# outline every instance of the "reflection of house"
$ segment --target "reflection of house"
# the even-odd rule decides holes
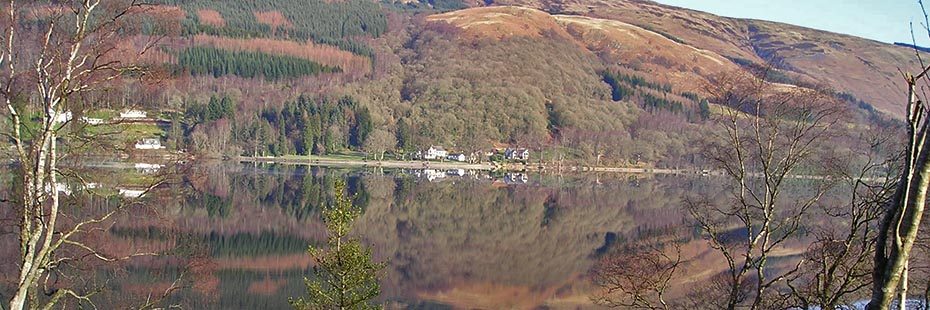
[[[524,184],[528,182],[528,177],[526,174],[522,173],[507,173],[504,177],[504,182],[508,184]]]
[[[81,120],[85,123],[91,125],[100,125],[104,123],[104,120],[100,118],[93,118],[85,117],[81,117]]]
[[[153,150],[162,149],[165,147],[161,145],[159,138],[145,138],[135,144],[135,148],[137,149],[144,150]]]
[[[423,155],[423,159],[429,160],[433,160],[445,158],[448,154],[448,153],[443,147],[439,146],[431,146],[430,148],[425,151]]]
[[[429,169],[427,169],[423,171],[424,176],[428,179],[426,180],[432,181],[446,177],[445,173],[439,170]]]
[[[454,154],[447,156],[447,159],[455,161],[463,162],[467,160],[467,157],[463,154]]]
[[[466,171],[463,169],[451,169],[447,171],[446,170],[446,174],[452,176],[456,176],[461,177],[466,175]]]
[[[139,198],[143,196],[145,194],[146,190],[140,189],[133,189],[119,188],[119,194],[124,197],[127,198]]]
[[[126,119],[135,119],[146,118],[147,116],[147,112],[139,110],[126,110],[120,113],[120,117]]]
[[[528,149],[522,148],[507,148],[504,153],[505,158],[509,160],[529,160],[529,153]]]
[[[134,166],[137,171],[142,173],[145,174],[152,174],[157,173],[160,168],[162,168],[162,165],[158,164],[140,163],[135,163]]]

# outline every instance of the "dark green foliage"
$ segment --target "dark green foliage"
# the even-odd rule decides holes
[[[190,121],[197,123],[201,123],[213,121],[223,118],[232,119],[235,113],[235,106],[230,98],[226,96],[219,99],[215,96],[211,96],[210,100],[206,105],[196,102],[188,104],[187,108],[185,112],[185,117]]]
[[[304,252],[308,243],[312,243],[312,241],[295,236],[277,234],[270,231],[263,231],[258,234],[244,233],[238,233],[227,235],[214,232],[204,235],[195,235],[187,237],[191,243],[207,245],[212,257],[249,257],[279,254],[290,254]],[[172,237],[171,233],[160,227],[150,226],[146,228],[113,227],[109,231],[112,235],[123,238],[142,240],[167,240]]]
[[[368,109],[363,107],[355,111],[355,119],[356,121],[352,131],[351,139],[351,143],[355,146],[362,146],[365,142],[370,134],[372,130],[372,121],[370,113]]]
[[[461,0],[421,0],[414,2],[406,2],[382,0],[381,4],[386,7],[407,12],[415,13],[426,12],[444,12],[457,10],[469,7]]]
[[[311,39],[317,43],[328,44],[362,55],[371,55],[370,49],[365,45],[348,39],[359,36],[369,36],[378,37],[387,30],[387,19],[376,2],[360,0],[334,1],[316,0],[266,0],[262,1],[242,0],[160,0],[157,2],[173,5],[179,5],[187,11],[188,18],[183,25],[187,34],[202,33],[235,37],[277,37],[302,40]],[[274,29],[269,25],[260,23],[256,20],[254,12],[278,11],[283,14],[293,26]],[[196,12],[202,9],[210,9],[218,11],[225,21],[225,26],[219,27],[207,25],[198,21]]]
[[[699,114],[702,120],[708,120],[710,117],[711,113],[708,100],[706,99],[702,99],[699,103]]]
[[[269,80],[275,80],[285,78],[294,78],[322,73],[341,72],[339,68],[328,67],[312,61],[290,56],[271,55],[259,52],[241,51],[231,51],[210,47],[200,47],[187,48],[178,55],[178,65],[196,75],[212,75],[216,77],[230,74],[246,78],[263,77]]]
[[[249,125],[243,126],[242,138],[239,142],[247,152],[258,153],[268,152],[273,155],[308,154],[324,154],[347,148],[360,148],[372,129],[371,116],[367,108],[361,107],[352,97],[343,97],[339,99],[324,98],[313,100],[305,96],[300,96],[294,101],[285,102],[281,108],[268,108],[259,113],[257,121]]]
[[[416,146],[414,143],[413,132],[406,120],[402,119],[398,122],[396,133],[396,138],[398,143],[397,148],[406,152],[411,152],[415,150]]]
[[[699,95],[691,92],[683,92],[682,91],[681,96],[690,100],[694,102],[699,102],[702,100]]]
[[[643,93],[642,97],[645,110],[646,109],[654,109],[666,110],[678,113],[682,112],[684,107],[682,103],[677,101],[666,99],[668,98],[661,98],[649,93]]]
[[[659,83],[651,82],[642,77],[635,75],[630,75],[622,73],[608,72],[602,72],[603,80],[612,86],[617,85],[622,87],[621,83],[626,84],[634,88],[638,88],[642,87],[666,93],[671,92],[672,86],[666,83]],[[614,97],[616,102],[630,95],[633,91],[627,88],[621,93],[622,97],[618,100],[616,94]]]
[[[305,278],[307,289],[307,296],[296,299],[290,298],[289,303],[296,309],[380,309],[380,306],[371,304],[371,300],[380,295],[380,274],[385,264],[372,262],[372,250],[356,238],[349,237],[353,223],[362,213],[361,209],[353,205],[352,199],[346,191],[345,183],[338,182],[335,189],[336,200],[335,204],[325,209],[322,216],[329,235],[327,241],[328,249],[312,246],[308,250],[316,264],[313,269],[313,278]]]
[[[620,101],[630,97],[634,94],[634,90],[631,88],[625,85],[618,80],[616,74],[612,74],[608,72],[603,72],[602,76],[605,82],[611,86],[611,95],[613,101]]]

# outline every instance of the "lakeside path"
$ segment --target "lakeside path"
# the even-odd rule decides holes
[[[339,167],[371,167],[413,169],[457,169],[490,171],[494,170],[519,172],[526,171],[558,171],[558,167],[551,167],[529,164],[514,164],[494,165],[486,163],[475,164],[447,161],[443,162],[429,161],[408,161],[386,160],[382,161],[320,156],[300,157],[255,157],[241,156],[236,159],[240,162],[253,163],[271,163],[318,166]],[[682,169],[629,168],[623,167],[606,167],[564,166],[560,171],[567,172],[597,172],[651,174],[701,174],[701,171]]]

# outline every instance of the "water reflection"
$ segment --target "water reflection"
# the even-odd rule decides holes
[[[683,192],[714,192],[708,179],[674,176],[495,174],[453,170],[347,170],[293,166],[217,163],[198,165],[185,174],[184,183],[168,190],[156,192],[161,213],[169,221],[135,217],[109,228],[109,237],[123,244],[146,244],[166,240],[169,234],[185,236],[185,241],[204,246],[209,258],[209,268],[197,273],[194,288],[182,291],[174,298],[191,308],[242,309],[287,308],[287,297],[304,294],[302,280],[313,264],[304,252],[308,244],[321,244],[326,232],[319,218],[320,207],[332,203],[333,182],[345,179],[356,203],[366,211],[356,224],[356,233],[374,248],[376,259],[389,261],[383,281],[382,300],[398,307],[532,308],[541,306],[564,307],[589,306],[590,285],[586,275],[597,258],[611,244],[683,224],[684,214],[679,207]],[[170,262],[151,260],[130,265],[130,276],[116,288],[120,292],[167,281],[176,275]]]

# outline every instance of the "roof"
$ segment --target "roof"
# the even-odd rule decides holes
[[[431,148],[439,151],[445,151],[445,149],[441,146],[431,146]]]

